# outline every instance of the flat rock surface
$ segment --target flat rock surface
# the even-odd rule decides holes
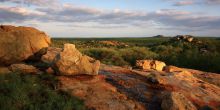
[[[210,108],[211,109],[218,110],[220,105],[220,88],[217,86],[201,79],[195,76],[196,73],[192,71],[185,71],[177,73],[172,73],[160,72],[153,70],[147,70],[143,71],[137,70],[131,70],[115,66],[102,65],[98,76],[85,76],[64,77],[66,76],[59,77],[61,84],[60,86],[62,90],[66,91],[75,96],[77,96],[84,100],[87,107],[91,109],[100,110],[104,109],[107,110],[162,110],[162,101],[164,101],[163,93],[179,92],[182,96],[187,98],[181,101],[188,100],[190,104],[191,103],[198,109]],[[152,82],[152,79],[159,81],[156,83]],[[174,99],[180,101],[184,98]],[[185,105],[188,106],[193,106],[191,105]]]

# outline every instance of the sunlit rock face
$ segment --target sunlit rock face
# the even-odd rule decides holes
[[[0,65],[9,65],[11,64],[20,62],[29,58],[33,56],[42,50],[50,45],[50,37],[43,32],[38,30],[34,28],[28,27],[17,27],[13,26],[1,25],[0,28]]]
[[[141,69],[146,70],[153,69],[158,71],[162,71],[163,69],[166,65],[165,63],[160,61],[154,60],[137,60],[136,62],[136,66]]]
[[[77,75],[82,74],[93,75],[97,75],[99,70],[100,62],[98,60],[94,60],[90,58],[87,56],[81,54],[75,47],[75,45],[71,44],[65,44],[62,52],[61,52],[56,56],[52,65],[53,68],[58,75]]]

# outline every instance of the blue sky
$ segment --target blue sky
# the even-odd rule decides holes
[[[174,36],[178,34],[190,34],[198,36],[213,36],[220,37],[220,13],[218,12],[220,9],[220,0],[0,0],[0,23],[21,26],[29,26],[37,28],[48,33],[52,37],[148,37],[160,34],[170,36]]]

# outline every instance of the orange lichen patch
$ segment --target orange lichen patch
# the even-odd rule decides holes
[[[176,91],[180,90],[180,88],[175,86],[169,85],[164,85],[166,86],[162,85],[158,85],[159,87],[165,90],[170,91]]]

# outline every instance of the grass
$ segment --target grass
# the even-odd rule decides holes
[[[56,90],[57,81],[55,77],[54,76],[45,74],[41,75],[25,75],[17,73],[12,73],[8,74],[1,74],[0,77],[0,110],[84,110],[85,108],[83,102],[75,97],[73,97],[61,91]]]

